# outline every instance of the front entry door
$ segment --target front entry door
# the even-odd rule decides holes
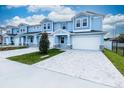
[[[65,38],[66,39],[64,36],[61,36],[60,39],[60,48],[65,48],[66,46]]]
[[[28,39],[28,44],[29,46],[33,46],[33,36],[29,36]]]

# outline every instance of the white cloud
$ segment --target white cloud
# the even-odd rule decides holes
[[[59,7],[53,10],[55,11],[51,11],[48,15],[48,18],[52,19],[50,20],[59,21],[64,21],[69,20],[77,13],[71,9],[72,8],[61,6],[57,6]]]
[[[113,15],[109,14],[104,18],[103,23],[103,29],[104,31],[108,31],[109,33],[105,36],[111,36],[112,38],[112,35],[113,31],[117,30],[118,32],[119,33],[124,32],[124,31],[121,30],[123,29],[119,29],[123,27],[124,27],[124,15],[122,14]]]
[[[124,22],[124,15],[123,14],[111,15],[110,14],[106,16],[104,20],[104,24],[114,24],[120,22]]]
[[[6,8],[10,9],[15,8],[23,7],[25,5],[7,5]]]
[[[108,25],[104,24],[103,27],[104,32],[105,31],[109,31],[115,28],[114,27],[113,25],[106,24]]]
[[[27,7],[27,9],[29,12],[33,12],[46,11],[52,11],[58,8],[59,8],[59,6],[51,5],[31,5]]]
[[[64,6],[61,6],[57,5],[59,6],[54,5],[48,6],[44,5],[46,6],[41,5],[43,6],[39,5],[41,6],[30,6],[27,8],[29,12],[34,12],[43,11],[47,11],[51,12],[48,14],[48,18],[52,19],[50,20],[58,21],[62,21],[69,20],[75,15],[75,11],[68,7]]]
[[[27,18],[22,18],[18,16],[16,16],[11,19],[5,21],[5,25],[8,25],[17,26],[21,23],[25,23],[31,25],[39,24],[45,17],[46,16],[40,15],[32,15],[34,16],[25,17]]]
[[[64,14],[56,12],[52,11],[54,12],[49,13],[48,18],[55,21],[66,21],[71,20],[71,18],[76,14],[72,13],[65,14],[63,13]]]
[[[106,16],[103,21],[103,28],[106,29],[111,30],[109,29],[114,29],[114,26],[117,25],[119,26],[124,24],[124,15],[121,14],[113,15],[110,14]]]

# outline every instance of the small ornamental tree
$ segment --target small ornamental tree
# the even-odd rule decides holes
[[[39,49],[41,53],[42,54],[47,54],[48,52],[49,44],[48,35],[45,31],[44,33],[42,33],[39,45]]]

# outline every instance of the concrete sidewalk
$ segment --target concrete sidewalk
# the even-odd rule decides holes
[[[38,51],[38,48],[27,48],[23,49],[19,49],[13,50],[4,51],[0,51],[0,58],[5,58],[13,56],[21,55],[24,54]]]

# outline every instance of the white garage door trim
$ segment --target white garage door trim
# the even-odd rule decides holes
[[[92,50],[100,50],[100,36],[98,36],[94,35],[96,36],[91,35],[93,36],[89,35],[85,36],[81,35],[82,36],[72,36],[72,48],[75,49],[79,49]]]

